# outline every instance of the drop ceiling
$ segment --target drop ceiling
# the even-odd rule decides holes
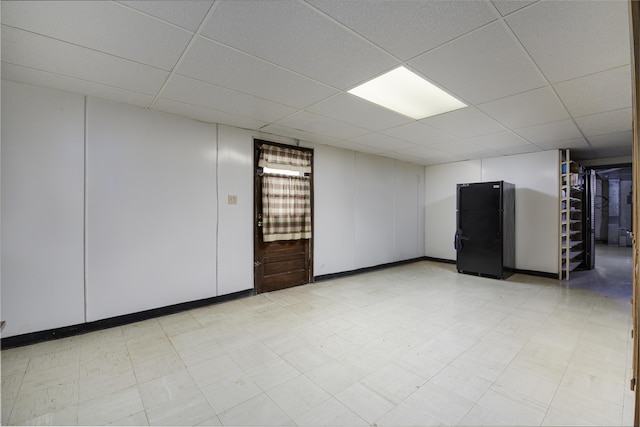
[[[249,1],[1,1],[2,79],[94,96],[207,121],[428,165],[570,147],[576,159],[594,159],[631,155],[632,138],[630,43],[628,1],[461,1],[291,0]],[[416,121],[346,93],[355,86],[403,65],[468,104],[466,108]]]

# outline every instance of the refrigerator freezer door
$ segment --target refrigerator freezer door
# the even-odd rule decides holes
[[[498,211],[459,211],[458,216],[458,227],[461,232],[459,239],[460,244],[457,253],[457,269],[462,272],[467,272],[496,277],[502,277],[502,253],[501,216]]]
[[[458,211],[481,210],[492,210],[497,211],[501,209],[502,182],[489,182],[485,183],[476,183],[469,185],[458,185],[457,207]]]

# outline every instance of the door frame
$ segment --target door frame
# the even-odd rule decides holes
[[[315,234],[314,207],[314,152],[313,148],[302,147],[298,145],[294,145],[281,143],[265,140],[258,138],[253,138],[253,194],[254,198],[253,209],[253,225],[254,245],[253,249],[254,267],[254,294],[263,293],[262,283],[260,279],[263,275],[263,265],[258,264],[258,256],[259,246],[262,242],[261,231],[259,224],[260,207],[262,202],[257,189],[260,184],[260,178],[258,174],[258,165],[261,145],[265,144],[285,148],[293,149],[311,153],[310,196],[311,222],[311,238],[308,239],[308,252],[309,256],[308,263],[308,276],[305,284],[314,283],[313,265],[314,267],[314,238]]]

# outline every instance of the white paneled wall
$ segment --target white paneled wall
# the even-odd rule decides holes
[[[362,268],[392,262],[395,254],[395,215],[395,164],[394,160],[356,152],[355,157],[355,237],[356,255],[355,260],[356,268]]]
[[[91,321],[173,304],[216,296],[216,223],[217,219],[216,194],[216,126],[210,124],[108,101],[88,98],[87,110],[87,320]]]
[[[84,321],[84,278],[83,255],[84,235],[84,97],[77,95],[2,81],[2,162],[1,166],[2,198],[1,202],[2,270],[2,319],[8,322],[2,336],[17,335],[34,331],[77,324]]]
[[[253,134],[249,131],[223,125],[218,125],[218,192],[219,196],[218,215],[218,261],[217,265],[218,277],[218,295],[224,295],[253,288],[253,180]],[[237,195],[237,205],[229,204],[229,195]]]
[[[516,184],[516,269],[556,274],[558,270],[559,191],[559,155],[557,150],[438,165],[426,167],[426,214],[425,251],[427,256],[441,259],[456,260],[456,254],[452,244],[456,226],[456,183],[462,183],[497,181],[502,180]]]
[[[314,275],[318,276],[332,273],[355,270],[355,152],[337,148],[317,145],[314,150]]]
[[[549,151],[486,159],[482,160],[482,181],[504,180],[515,184],[516,188],[516,269],[554,273],[558,273],[559,243],[559,203],[560,155],[558,150]]]
[[[424,256],[425,233],[424,235],[425,195],[424,189],[425,179],[425,172],[424,167],[400,161],[395,161],[395,187],[394,191],[395,199],[395,254],[394,261],[410,259]]]
[[[293,144],[292,140],[220,125],[208,124],[164,113],[93,98],[75,95],[3,81],[2,214],[2,314],[8,322],[4,337],[75,324],[251,289],[253,285],[253,138]],[[424,167],[317,144],[302,143],[315,149],[314,275],[324,275],[424,256]],[[237,204],[228,204],[228,195],[237,196]]]
[[[426,192],[425,197],[425,250],[426,256],[441,259],[456,260],[456,252],[453,245],[454,235],[456,228],[456,184],[461,183],[481,182],[481,159],[468,161],[425,167]]]

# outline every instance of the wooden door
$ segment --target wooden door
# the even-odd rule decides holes
[[[261,169],[257,166],[260,154],[260,147],[265,143],[278,146],[284,145],[255,139],[254,144],[254,288],[256,293],[266,292],[288,288],[305,284],[312,282],[313,275],[312,268],[312,238],[307,239],[289,240],[270,242],[265,242],[263,238],[262,221],[262,185],[263,175]],[[311,210],[313,219],[313,172],[310,176],[311,184]],[[288,148],[311,152],[313,150],[296,147],[284,146]]]

